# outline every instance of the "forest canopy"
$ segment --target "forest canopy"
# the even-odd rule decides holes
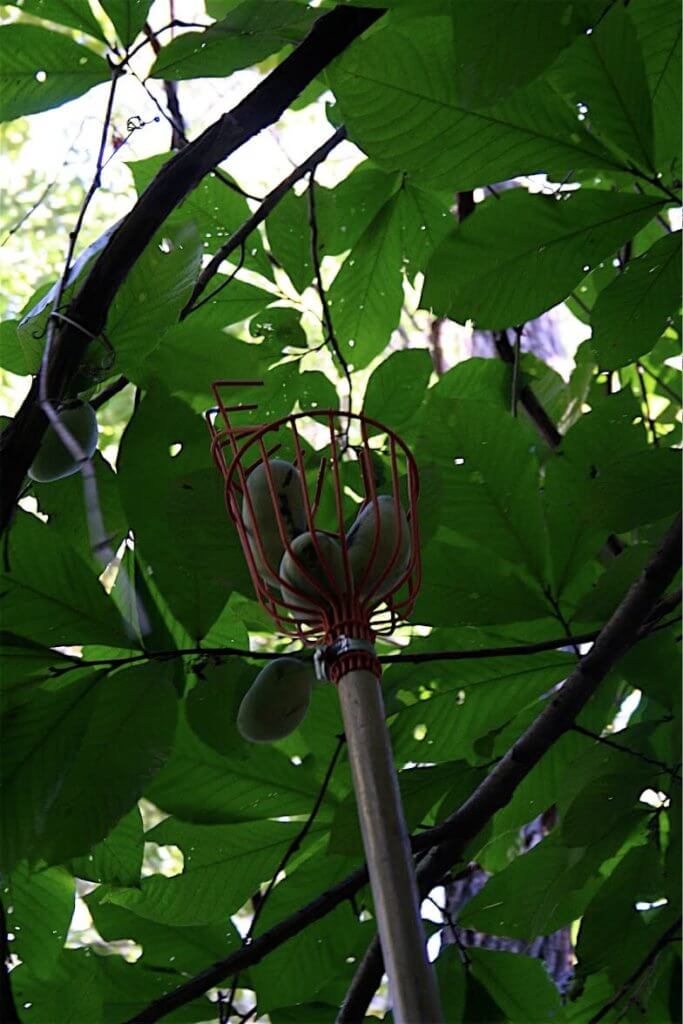
[[[174,0],[20,0],[0,5],[0,128],[6,181],[2,215],[0,584],[2,1019],[23,1024],[268,1021],[279,1024],[391,1019],[336,687],[316,684],[298,728],[271,743],[250,743],[238,726],[238,709],[260,669],[285,653],[310,667],[312,651],[283,635],[258,600],[212,456],[205,415],[216,404],[211,382],[229,379],[245,426],[305,411],[360,412],[399,433],[418,465],[421,587],[410,615],[377,641],[388,729],[416,866],[426,932],[448,1023],[680,1022],[681,703],[680,699],[681,187],[681,12],[675,0],[348,0]],[[378,431],[370,461],[380,487],[392,478],[391,443]],[[361,484],[344,492],[345,510],[357,513]],[[318,433],[305,435],[306,458],[316,457]]]

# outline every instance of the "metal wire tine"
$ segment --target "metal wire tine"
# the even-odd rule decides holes
[[[332,472],[335,483],[335,497],[338,526],[338,534],[341,547],[346,589],[346,593],[350,594],[353,589],[353,582],[348,552],[348,546],[345,529],[343,510],[343,489],[339,465],[339,454],[337,448],[337,439],[335,427],[335,414],[328,413],[328,422],[330,434]]]
[[[334,575],[323,553],[318,540],[314,517],[314,511],[311,505],[305,478],[304,455],[296,422],[298,415],[291,415],[288,419],[293,439],[296,465],[300,475],[300,483],[305,510],[307,525],[313,547],[326,577],[325,597],[329,600],[334,600],[336,593],[335,588],[329,581],[335,582]],[[310,574],[293,553],[290,547],[288,547],[290,554],[298,568],[317,590],[320,585],[320,581]],[[304,595],[308,604],[311,604],[309,595]],[[296,595],[297,589],[287,584],[288,588],[293,590]]]

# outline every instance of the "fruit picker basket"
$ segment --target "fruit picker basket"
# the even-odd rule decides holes
[[[372,641],[375,636],[390,633],[411,612],[421,581],[417,504],[419,491],[418,470],[411,452],[395,432],[370,417],[330,409],[293,413],[264,425],[239,422],[257,407],[249,403],[225,404],[225,389],[258,386],[261,382],[217,381],[213,386],[217,406],[207,414],[213,457],[224,479],[226,507],[238,533],[258,599],[283,632],[313,647],[346,636]]]

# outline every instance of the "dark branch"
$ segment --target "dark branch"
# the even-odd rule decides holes
[[[51,400],[58,402],[81,362],[91,337],[97,337],[105,326],[108,311],[117,292],[131,269],[166,218],[212,169],[264,128],[275,121],[312,80],[357,37],[380,17],[383,10],[340,6],[321,16],[301,44],[242,101],[167,162],[114,233],[95,263],[84,284],[69,306],[68,317],[74,323],[62,322],[56,335],[47,375],[47,393]],[[37,451],[46,427],[46,418],[38,403],[38,391],[35,383],[18,413],[0,439],[0,472],[4,484],[0,498],[0,532],[6,528],[10,520],[27,471]]]

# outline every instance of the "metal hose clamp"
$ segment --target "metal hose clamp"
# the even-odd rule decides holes
[[[354,654],[363,654],[369,657],[373,662],[377,659],[373,642],[367,640],[341,636],[331,644],[317,647],[313,657],[316,678],[321,681],[334,681],[330,673],[332,666],[342,657]]]

